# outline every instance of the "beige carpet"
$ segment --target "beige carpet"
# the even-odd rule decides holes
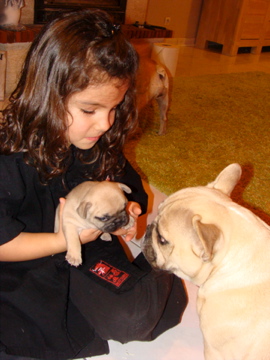
[[[178,77],[173,79],[170,109],[168,115],[168,130],[165,136],[157,136],[159,118],[158,107],[154,104],[143,111],[140,116],[140,129],[137,135],[129,141],[125,151],[128,158],[140,173],[144,179],[168,195],[184,187],[204,185],[213,180],[220,171],[230,163],[237,162],[243,167],[243,176],[234,197],[236,201],[248,204],[252,207],[270,214],[270,165],[269,161],[270,143],[270,74],[258,72],[212,75],[192,77]]]

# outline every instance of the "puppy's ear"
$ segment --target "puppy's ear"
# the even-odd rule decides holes
[[[90,202],[83,201],[76,210],[79,215],[84,219],[88,218],[87,217],[87,214],[92,205],[92,203]]]
[[[235,163],[231,164],[224,169],[213,182],[208,184],[207,187],[217,189],[221,191],[225,194],[229,196],[230,196],[234,188],[240,179],[242,172],[241,167],[239,164]]]
[[[129,194],[132,192],[130,188],[126,185],[121,183],[118,183],[118,185],[120,188],[121,189],[125,192]]]
[[[194,215],[192,219],[192,224],[196,234],[194,237],[192,247],[193,252],[205,262],[211,261],[213,257],[214,251],[214,247],[221,234],[220,230],[213,224],[205,224],[201,222],[201,215]]]

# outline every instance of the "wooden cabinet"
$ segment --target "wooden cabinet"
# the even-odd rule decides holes
[[[239,47],[251,47],[251,52],[255,54],[259,54],[264,46],[270,46],[270,0],[203,0],[202,11],[195,46],[199,48],[207,48],[210,42],[217,43],[223,45],[222,52],[225,55],[234,56],[237,54]]]

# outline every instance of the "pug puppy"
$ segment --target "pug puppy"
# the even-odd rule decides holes
[[[75,187],[67,196],[63,211],[63,231],[67,244],[67,250],[66,259],[72,266],[79,266],[82,262],[81,251],[80,234],[82,230],[90,228],[97,229],[105,233],[100,237],[107,241],[111,239],[110,232],[113,232],[120,228],[129,228],[134,225],[134,220],[126,211],[127,200],[123,192],[131,193],[131,189],[127,186],[123,184],[115,182],[107,181],[96,182],[92,181],[87,181]],[[55,222],[55,232],[59,231],[59,206],[56,211]]]
[[[241,176],[241,167],[237,164],[232,164],[221,172],[215,181],[205,186],[183,189],[171,195],[160,205],[156,219],[149,227],[142,245],[144,254],[153,267],[169,271],[184,279],[190,281],[198,286],[197,310],[200,318],[200,325],[204,339],[205,360],[269,360],[270,319],[270,227],[253,213],[249,210],[232,201],[230,195]]]

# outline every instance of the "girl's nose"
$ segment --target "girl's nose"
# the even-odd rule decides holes
[[[100,129],[103,133],[104,132],[110,129],[110,128],[113,124],[114,120],[114,113],[109,112],[111,113],[107,114],[103,114],[102,117],[101,115],[98,122],[96,126],[99,127],[99,131]]]

